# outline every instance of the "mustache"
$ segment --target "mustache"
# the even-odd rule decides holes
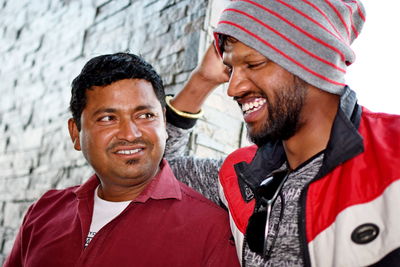
[[[141,138],[138,138],[132,141],[117,141],[114,143],[110,144],[110,145],[107,149],[107,151],[113,150],[118,147],[121,146],[125,146],[142,145],[147,146],[151,145],[149,142]]]
[[[250,91],[248,92],[246,92],[239,96],[234,96],[233,99],[234,101],[238,101],[243,98],[250,96],[254,96],[266,98],[268,102],[269,99],[265,93],[261,92],[257,92],[257,93]]]

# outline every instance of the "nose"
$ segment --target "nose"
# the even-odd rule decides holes
[[[132,141],[142,136],[142,134],[140,130],[136,124],[131,120],[124,120],[120,122],[119,129],[117,137],[122,140],[131,141]]]
[[[249,91],[251,87],[251,83],[243,72],[239,69],[234,69],[231,74],[228,87],[227,94],[231,97],[238,97],[242,96],[247,92]]]

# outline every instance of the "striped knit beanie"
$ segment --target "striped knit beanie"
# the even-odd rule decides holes
[[[221,34],[231,36],[262,54],[266,57],[302,79],[312,85],[328,92],[340,95],[344,93],[346,67],[355,61],[355,56],[350,46],[361,30],[365,19],[365,12],[362,3],[358,0],[239,0],[231,2],[221,15],[219,23],[214,33],[218,50],[222,56],[223,48],[219,38]]]

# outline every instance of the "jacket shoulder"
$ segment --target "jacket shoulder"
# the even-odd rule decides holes
[[[384,131],[385,131],[389,130],[394,132],[392,133],[400,134],[400,115],[395,114],[381,113],[373,112],[363,107],[362,110],[362,117],[361,117],[363,125],[371,125],[375,127]]]
[[[257,148],[256,144],[251,146],[244,147],[236,150],[230,154],[228,156],[223,163],[221,167],[220,174],[220,176],[225,174],[227,172],[229,173],[234,172],[234,164],[244,161],[248,163],[250,163],[256,154]]]
[[[237,176],[235,170],[234,165],[237,163],[245,161],[245,162],[250,163],[254,157],[258,147],[254,145],[238,149],[229,155],[225,160],[222,166],[219,174],[220,184],[222,188],[220,194],[221,198],[224,203],[229,209],[232,219],[235,225],[235,229],[232,230],[234,231],[238,230],[242,233],[244,233],[247,226],[248,220],[254,209],[255,202],[254,199],[247,203],[243,198],[240,189]]]

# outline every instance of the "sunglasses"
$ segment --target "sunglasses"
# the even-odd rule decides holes
[[[275,243],[277,235],[277,233],[267,252],[267,238],[269,230],[270,215],[272,207],[291,171],[285,170],[283,171],[279,171],[274,173],[262,182],[257,188],[255,193],[256,203],[256,207],[254,212],[249,219],[248,225],[246,231],[246,239],[250,249],[254,252],[268,258]],[[280,218],[277,227],[279,226],[283,212],[283,205],[281,205]]]

